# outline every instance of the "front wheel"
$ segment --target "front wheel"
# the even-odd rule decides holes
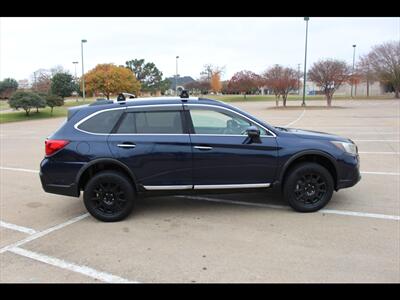
[[[309,162],[299,164],[289,171],[289,173],[284,184],[284,198],[294,210],[301,212],[314,212],[324,207],[330,200],[332,196],[334,188],[334,183],[331,175],[327,169],[320,165],[315,163],[307,163]]]
[[[134,190],[132,184],[128,178],[119,172],[111,171],[102,171],[91,178],[85,188],[83,198],[85,206],[90,214],[97,219],[106,222],[112,222],[122,220],[132,211],[134,203]]]

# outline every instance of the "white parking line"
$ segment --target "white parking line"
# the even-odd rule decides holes
[[[400,140],[396,140],[382,139],[384,140],[380,139],[353,139],[354,142],[400,142]]]
[[[400,152],[374,152],[362,151],[357,152],[360,154],[376,154],[391,155],[400,155]]]
[[[266,204],[258,203],[253,203],[240,201],[236,201],[221,199],[210,198],[206,197],[188,196],[180,195],[175,197],[191,199],[196,200],[207,201],[221,203],[227,203],[231,204],[251,206],[269,208],[278,209],[291,210],[291,208],[287,206],[275,205]],[[322,209],[316,212],[319,213],[327,213],[331,214],[344,215],[362,217],[375,218],[393,220],[400,221],[400,216],[392,215],[380,214],[372,213],[356,212],[350,211],[334,210],[326,209]]]
[[[3,170],[19,171],[24,172],[39,173],[39,171],[38,170],[28,169],[19,168],[5,167],[0,166],[0,169]]]
[[[18,247],[29,242],[44,236],[52,232],[60,229],[79,221],[89,216],[89,212],[79,216],[71,219],[67,221],[49,228],[45,230],[34,233],[36,234],[31,235],[26,238],[9,245],[2,248],[0,248],[0,254],[11,249],[11,248]]]
[[[359,173],[363,174],[367,174],[378,175],[383,175],[398,176],[400,175],[400,173],[392,172],[375,172],[363,171]]]
[[[109,283],[139,283],[137,282],[133,282],[123,278],[104,272],[98,271],[92,268],[86,266],[82,266],[59,259],[17,247],[8,250],[10,252],[42,262],[51,265],[74,272],[82,274],[87,276],[93,278]]]
[[[32,235],[36,233],[37,232],[33,229],[21,226],[10,223],[4,222],[5,221],[0,221],[0,227],[1,227],[17,231]]]
[[[305,109],[304,109],[300,116],[298,118],[291,122],[286,125],[282,126],[284,127],[288,127],[299,121],[304,115],[306,111]]]

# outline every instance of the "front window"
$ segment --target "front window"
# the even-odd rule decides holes
[[[242,117],[232,113],[226,112],[222,112],[210,110],[202,109],[191,109],[190,112],[195,133],[196,134],[204,134],[227,135],[247,135],[246,130],[249,126],[256,126],[260,131],[260,135],[266,135],[266,131],[262,128],[254,124],[248,120]]]

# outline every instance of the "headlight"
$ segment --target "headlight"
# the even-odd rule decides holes
[[[357,147],[354,143],[345,142],[335,141],[331,141],[334,145],[343,151],[353,155],[357,155],[358,152]]]

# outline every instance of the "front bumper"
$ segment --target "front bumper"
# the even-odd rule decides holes
[[[360,167],[360,163],[359,156],[354,157],[354,156],[350,157],[349,155],[346,155],[346,157],[343,162],[344,162],[344,164],[341,171],[341,176],[338,178],[336,190],[351,187],[357,184],[361,179]]]

